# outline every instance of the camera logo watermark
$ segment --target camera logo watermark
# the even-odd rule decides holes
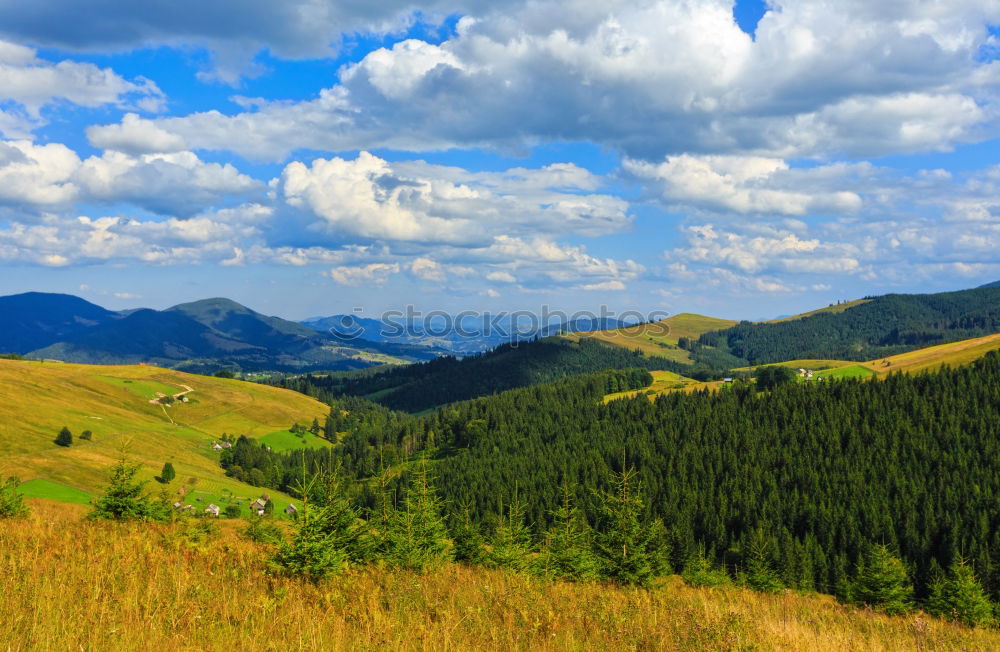
[[[663,338],[669,335],[671,327],[663,321],[670,315],[664,311],[642,312],[630,309],[619,313],[603,306],[596,312],[586,310],[569,313],[543,306],[537,311],[523,310],[496,313],[466,310],[455,313],[435,310],[425,313],[408,304],[403,310],[387,310],[375,319],[362,319],[363,308],[353,308],[354,315],[341,315],[329,329],[330,334],[341,340],[367,339],[402,340],[412,337],[446,338],[452,340],[467,338],[513,343],[563,333],[576,333],[604,331],[607,336]]]

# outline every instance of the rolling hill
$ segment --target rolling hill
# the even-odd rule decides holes
[[[311,374],[307,380],[311,386],[335,395],[362,397],[396,410],[420,412],[451,403],[582,374],[611,369],[639,368],[653,370],[688,371],[686,366],[663,357],[646,355],[623,347],[613,346],[596,338],[584,337],[574,340],[556,336],[535,341],[505,345],[486,353],[464,358],[444,357],[426,363],[321,376]]]
[[[26,482],[23,488],[28,495],[72,502],[85,502],[107,483],[106,473],[125,445],[129,456],[143,464],[142,477],[151,480],[168,460],[173,463],[178,477],[167,489],[172,492],[185,485],[206,503],[220,500],[227,492],[244,498],[259,495],[262,490],[225,477],[211,444],[225,433],[263,438],[287,431],[296,422],[308,425],[315,417],[322,422],[329,407],[298,393],[245,382],[200,376],[147,366],[93,366],[25,361],[0,360],[0,384],[4,389],[4,400],[0,405],[0,476],[16,475]],[[186,393],[187,402],[165,406],[151,401],[159,394]],[[55,446],[54,437],[64,425],[76,436],[72,447]],[[91,430],[92,441],[82,440],[80,434]]]
[[[702,334],[690,353],[697,361],[702,355],[701,347],[712,353],[724,351],[752,365],[780,362],[791,359],[832,359],[864,361],[911,351],[929,346],[978,337],[1000,332],[1000,287],[992,286],[954,292],[930,294],[891,294],[869,298],[838,312],[828,310],[794,319],[768,323],[742,322],[730,328]]]
[[[680,338],[696,339],[705,333],[723,329],[736,325],[737,321],[714,318],[690,313],[681,313],[655,323],[588,333],[569,334],[561,336],[574,341],[583,338],[592,338],[625,348],[636,349],[646,354],[665,358],[681,363],[689,364],[693,362],[689,352],[677,346]]]

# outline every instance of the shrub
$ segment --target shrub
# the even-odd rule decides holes
[[[61,430],[57,436],[54,441],[55,444],[60,446],[67,447],[71,446],[73,442],[73,437],[71,432],[68,428],[64,426]]]

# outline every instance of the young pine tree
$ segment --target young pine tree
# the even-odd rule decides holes
[[[532,542],[530,529],[525,522],[525,504],[519,500],[515,494],[505,513],[502,502],[496,526],[490,541],[489,549],[485,556],[484,562],[487,567],[494,568],[505,568],[518,571],[530,570],[532,565]]]
[[[449,530],[454,546],[454,559],[459,562],[475,565],[485,564],[486,559],[485,540],[478,526],[471,520],[471,505],[465,505],[459,511],[451,517]]]
[[[172,463],[168,461],[164,465],[161,472],[159,478],[162,483],[168,484],[176,477],[176,473]]]
[[[303,507],[291,540],[281,542],[270,562],[271,568],[279,574],[303,577],[315,582],[334,574],[339,574],[350,564],[363,564],[371,559],[371,545],[370,538],[352,505],[344,494],[342,483],[334,474],[322,478],[326,485],[322,500],[316,507],[309,503],[309,496],[313,495],[314,484],[319,481],[318,475],[298,485],[295,490],[303,497]]]
[[[993,622],[993,606],[974,574],[972,567],[963,559],[959,558],[950,568],[947,577],[932,584],[926,607],[928,612],[941,617],[958,621],[970,626],[989,624]]]
[[[906,568],[901,560],[893,556],[886,545],[872,545],[858,569],[858,575],[853,585],[853,599],[859,604],[866,605],[889,614],[901,614],[912,610],[913,589],[909,581]]]
[[[647,521],[644,517],[645,505],[634,468],[614,474],[614,488],[602,495],[600,526],[595,537],[595,551],[598,557],[602,576],[619,583],[649,587],[655,577],[667,571],[668,566],[662,521]]]
[[[742,578],[743,582],[747,587],[757,591],[772,593],[780,591],[783,587],[779,574],[775,571],[771,561],[771,542],[762,530],[757,529],[753,534],[747,546],[746,568]]]
[[[403,509],[390,511],[383,537],[386,557],[391,564],[399,567],[417,570],[439,566],[451,558],[447,529],[442,514],[443,504],[437,494],[424,461],[415,475],[414,482],[404,500]]]
[[[681,577],[689,586],[700,587],[711,587],[724,586],[731,583],[729,576],[724,569],[714,566],[711,561],[706,555],[703,548],[698,547],[686,560]]]
[[[541,557],[541,567],[546,574],[555,577],[579,581],[592,579],[598,576],[598,564],[592,550],[591,532],[579,511],[571,502],[569,485],[564,483],[562,488],[563,498],[561,506],[553,512],[554,524],[547,534]]]
[[[57,436],[54,441],[55,444],[60,446],[67,447],[71,446],[73,442],[73,437],[71,432],[68,428],[64,426],[61,430]]]
[[[119,460],[110,470],[110,482],[103,496],[97,501],[88,517],[93,519],[123,521],[139,521],[166,520],[170,514],[169,507],[161,502],[155,502],[145,490],[145,482],[136,480],[136,476],[142,467],[141,463],[129,463],[123,452]]]
[[[24,518],[29,512],[29,508],[23,503],[23,495],[18,492],[20,482],[18,478],[11,476],[7,480],[0,484],[0,519],[9,518]]]

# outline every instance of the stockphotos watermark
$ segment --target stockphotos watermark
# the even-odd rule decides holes
[[[607,336],[633,337],[639,335],[655,338],[669,336],[670,326],[662,321],[671,314],[664,311],[652,311],[645,313],[635,310],[627,310],[620,313],[603,306],[596,312],[585,310],[569,313],[544,305],[538,310],[501,311],[497,313],[468,310],[452,313],[440,310],[433,310],[425,313],[408,304],[403,310],[387,310],[376,319],[365,319],[355,315],[363,314],[363,308],[353,308],[354,315],[340,315],[328,329],[331,334],[341,340],[370,339],[376,335],[383,339],[405,339],[409,337],[432,337],[454,339],[473,338],[515,343],[519,341],[563,333],[599,331],[608,331]]]

